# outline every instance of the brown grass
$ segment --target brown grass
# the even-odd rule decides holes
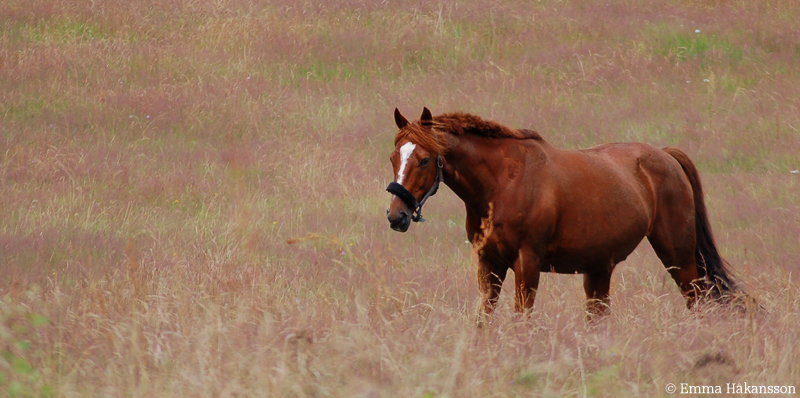
[[[701,385],[796,385],[800,379],[798,274],[800,269],[800,175],[789,172],[800,167],[800,3],[792,0],[760,1],[466,2],[324,2],[164,1],[0,1],[0,391],[11,396],[412,396],[664,396],[666,383]],[[446,188],[426,207],[428,221],[401,235],[389,230],[385,219],[395,107],[413,117],[426,105],[435,113],[465,111],[515,127],[536,129],[553,145],[573,149],[610,141],[637,141],[681,147],[694,159],[702,175],[711,220],[722,254],[767,312],[744,315],[713,305],[691,312],[646,243],[618,268],[612,280],[612,314],[598,323],[586,324],[580,277],[544,274],[531,318],[513,317],[513,288],[506,286],[492,325],[475,328],[478,293],[461,202]]]

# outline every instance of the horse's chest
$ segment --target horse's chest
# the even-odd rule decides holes
[[[513,239],[509,239],[503,226],[499,224],[489,226],[485,226],[474,233],[472,243],[475,250],[479,255],[481,259],[497,263],[507,263],[512,262],[517,255],[519,248]]]
[[[503,242],[492,240],[490,237],[488,240],[473,242],[473,246],[480,259],[495,263],[509,263],[512,258],[514,257],[513,252],[509,246]]]

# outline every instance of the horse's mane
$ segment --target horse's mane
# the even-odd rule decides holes
[[[457,135],[472,134],[490,138],[534,139],[541,140],[541,135],[535,131],[522,129],[514,129],[499,123],[483,119],[475,115],[459,112],[453,112],[433,117],[433,121],[424,123],[419,120],[414,121],[399,131],[395,138],[395,145],[404,139],[408,139],[420,145],[427,150],[441,153],[446,151],[445,145],[447,138],[446,133]],[[429,133],[432,127],[436,134]]]
[[[541,137],[536,131],[526,130],[514,129],[497,122],[483,119],[475,115],[459,112],[454,112],[437,116],[433,118],[434,128],[440,128],[449,132],[454,135],[473,134],[491,138],[533,139],[541,139]]]

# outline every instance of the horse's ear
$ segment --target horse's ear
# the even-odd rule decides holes
[[[397,108],[396,108],[394,112],[394,116],[396,124],[399,129],[403,129],[405,127],[409,124],[408,120],[403,116]]]
[[[428,126],[432,125],[432,115],[430,110],[426,107],[424,107],[423,110],[420,120],[421,124]]]

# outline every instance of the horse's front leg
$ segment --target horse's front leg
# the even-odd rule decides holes
[[[531,250],[519,250],[519,254],[514,263],[515,282],[516,286],[515,301],[515,311],[521,313],[532,308],[534,304],[536,293],[538,289],[541,267],[541,262],[539,256],[535,255]]]
[[[504,267],[496,266],[481,258],[478,267],[478,281],[481,294],[481,305],[480,312],[478,316],[478,325],[481,326],[486,319],[490,317],[494,310],[502,287],[502,284],[506,276],[508,268]]]

